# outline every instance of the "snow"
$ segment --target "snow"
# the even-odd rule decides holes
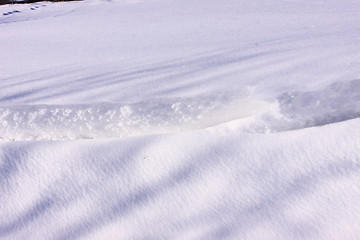
[[[264,108],[267,104],[259,101],[251,101],[244,99],[237,99],[229,93],[218,93],[213,95],[193,98],[156,99],[138,103],[125,105],[110,103],[103,103],[87,105],[27,105],[12,107],[0,108],[2,114],[0,118],[2,126],[0,133],[1,138],[7,140],[48,140],[71,139],[94,138],[125,137],[161,133],[178,132],[204,128],[226,122],[250,116]]]
[[[360,239],[360,187],[360,118],[360,3],[355,0],[316,0],[309,2],[298,0],[251,1],[215,0],[89,0],[76,2],[0,5],[0,239],[255,239]]]

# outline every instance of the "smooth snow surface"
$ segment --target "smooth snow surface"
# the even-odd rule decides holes
[[[295,0],[253,1],[231,0],[88,0],[79,2],[16,4],[0,6],[0,239],[238,239],[360,239],[360,2],[356,0],[315,0],[311,1]]]

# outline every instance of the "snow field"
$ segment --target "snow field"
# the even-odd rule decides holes
[[[360,107],[360,3],[355,0],[272,1],[212,0],[115,0],[111,1],[90,0],[79,2],[0,5],[0,239],[10,240],[23,239],[95,239],[215,239],[311,239],[358,240],[360,229],[359,185]]]

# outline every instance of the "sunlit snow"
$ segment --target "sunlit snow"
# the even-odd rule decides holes
[[[13,240],[22,239],[235,239],[360,239],[360,2],[356,0],[276,0],[272,1],[214,0],[88,0],[71,2],[0,5],[0,239]]]

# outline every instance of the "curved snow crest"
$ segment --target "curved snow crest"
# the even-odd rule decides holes
[[[189,98],[164,98],[129,104],[111,103],[80,104],[66,105],[29,105],[0,107],[0,139],[9,141],[26,140],[57,140],[110,138],[169,133],[201,129],[236,120],[240,131],[259,133],[267,133],[285,131],[323,125],[347,120],[360,117],[360,79],[346,82],[338,82],[319,90],[303,92],[287,92],[277,97],[273,103],[250,99],[248,88],[240,91],[213,93],[208,95]]]
[[[265,111],[251,119],[245,128],[249,132],[265,133],[285,131],[324,125],[343,121],[360,117],[360,79],[349,81],[337,82],[326,87],[315,91],[295,92],[287,92],[277,97],[273,104],[269,104],[269,108]]]
[[[219,93],[211,95],[193,98],[155,99],[143,102],[130,104],[108,103],[65,105],[31,105],[0,107],[0,139],[13,141],[18,140],[57,140],[123,137],[184,131],[205,128],[257,113],[264,107],[265,103],[260,101],[248,100],[245,95],[238,96],[228,93]]]

